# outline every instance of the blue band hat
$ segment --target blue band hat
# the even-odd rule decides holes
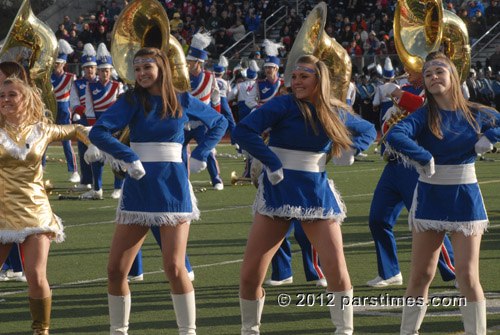
[[[280,66],[280,60],[278,57],[274,56],[266,56],[265,59],[264,67],[272,66],[273,67],[279,68]]]
[[[215,74],[221,74],[225,72],[226,70],[226,68],[225,67],[218,64],[215,64],[213,70]]]
[[[393,69],[392,63],[389,57],[388,56],[385,60],[385,64],[383,69],[383,73],[382,74],[385,79],[390,79],[394,78],[395,74],[394,67]]]
[[[96,58],[95,56],[87,55],[83,55],[82,58],[82,67],[91,66],[97,66]]]
[[[69,55],[65,54],[58,54],[58,56],[56,60],[56,63],[62,63],[67,61],[67,56]]]
[[[201,49],[195,48],[197,47],[190,46],[189,51],[188,49],[188,54],[186,58],[188,60],[197,60],[204,61],[208,59],[208,53],[205,51]]]
[[[251,70],[253,69],[248,68],[246,72],[246,75],[247,79],[256,79],[257,77],[257,71]]]
[[[97,61],[97,68],[100,69],[109,68],[113,68],[112,60],[111,56],[104,56],[106,57],[99,58]]]

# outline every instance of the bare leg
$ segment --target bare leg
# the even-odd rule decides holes
[[[47,234],[39,234],[28,236],[23,244],[23,248],[25,261],[25,272],[29,289],[29,295],[31,298],[40,299],[46,298],[51,296],[50,287],[47,278],[47,262],[51,242]]]
[[[0,269],[2,268],[4,263],[8,256],[11,249],[13,243],[10,243],[6,244],[0,244]]]
[[[456,277],[460,287],[460,293],[467,298],[467,302],[477,302],[485,299],[479,276],[479,260],[480,246],[482,235],[476,235],[466,236],[460,232],[455,232],[451,234],[451,239],[454,250]]]
[[[340,226],[335,220],[316,220],[314,221],[304,221],[302,224],[304,231],[311,242],[318,252],[322,268],[327,281],[328,291],[332,292],[349,291],[352,287],[343,250],[343,244]]]
[[[278,249],[287,233],[291,223],[289,220],[278,218],[273,219],[263,215],[256,213],[248,238],[240,275],[240,297],[247,300],[257,300],[263,297],[263,290],[261,286],[264,281],[267,270],[273,256]]]
[[[185,257],[190,225],[185,222],[174,227],[168,226],[164,226],[160,227],[160,232],[162,243],[162,252],[164,269],[167,277],[170,283],[172,294],[184,294],[193,291],[193,286],[189,278],[185,265]]]
[[[150,227],[138,225],[128,225],[116,224],[111,245],[109,259],[107,268],[108,274],[108,293],[114,296],[124,296],[129,294],[130,292],[127,280],[127,275],[138,252],[149,230]]]
[[[419,297],[420,296],[427,300],[429,287],[433,279],[435,274],[441,248],[444,238],[445,232],[430,231],[418,232],[413,232],[411,266],[410,277],[405,296]]]

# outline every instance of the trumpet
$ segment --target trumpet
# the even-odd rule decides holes
[[[236,171],[232,171],[230,177],[231,185],[236,186],[252,185],[252,179],[250,178],[243,177],[239,177]]]
[[[48,195],[53,194],[55,190],[60,190],[64,192],[65,193],[73,193],[76,191],[73,187],[65,186],[61,186],[59,185],[55,186],[50,179],[43,181],[43,185],[45,190]]]

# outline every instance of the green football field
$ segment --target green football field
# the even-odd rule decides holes
[[[240,317],[238,297],[239,272],[252,219],[251,207],[256,191],[253,186],[230,186],[230,175],[233,170],[242,173],[244,167],[243,158],[237,156],[234,148],[227,144],[217,146],[219,163],[225,183],[224,191],[215,191],[211,188],[207,171],[191,177],[195,188],[206,187],[207,191],[196,194],[203,219],[191,224],[188,253],[196,275],[194,283],[196,294],[198,335],[240,334]],[[109,198],[113,188],[113,177],[109,165],[104,172],[104,201],[58,200],[58,194],[50,195],[53,211],[64,220],[66,239],[64,243],[51,245],[47,275],[53,291],[51,334],[109,334],[108,320],[106,267],[114,223],[115,211],[118,201]],[[335,182],[347,206],[348,216],[342,227],[346,258],[358,303],[354,310],[355,334],[398,334],[402,310],[396,306],[380,306],[380,296],[386,300],[403,296],[409,275],[411,246],[411,235],[408,229],[406,209],[394,228],[397,239],[399,261],[405,285],[376,289],[364,285],[377,275],[376,255],[368,224],[368,215],[373,192],[385,164],[374,151],[375,145],[365,152],[369,156],[349,167],[328,166],[329,175]],[[292,237],[294,284],[266,288],[267,293],[261,328],[262,334],[333,334],[334,328],[330,319],[324,290],[305,280],[299,246]],[[143,246],[144,281],[131,282],[132,304],[129,335],[178,334],[168,285],[162,266],[160,250],[150,233]],[[487,160],[477,161],[476,168],[491,223],[489,230],[483,237],[480,266],[482,283],[487,299],[489,334],[500,334],[500,155],[490,154]],[[27,284],[17,282],[0,282],[0,334],[16,335],[31,334]],[[433,281],[430,291],[431,296],[440,297],[446,306],[430,307],[421,329],[421,334],[462,334],[463,328],[458,307],[452,305],[459,293],[450,282],[443,282],[438,274]],[[48,151],[48,160],[45,176],[56,186],[71,187],[61,146],[51,146]],[[292,303],[286,307],[280,307],[277,300],[281,293],[289,295]]]

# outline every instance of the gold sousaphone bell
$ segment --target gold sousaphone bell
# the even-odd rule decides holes
[[[135,84],[135,78],[133,64],[133,58],[137,51],[144,47],[155,47],[162,50],[167,56],[171,67],[174,85],[181,92],[190,90],[190,83],[188,69],[184,53],[182,47],[175,37],[170,35],[169,20],[167,15],[162,5],[156,0],[136,0],[129,3],[122,11],[114,26],[112,33],[111,54],[115,68],[121,79],[130,84]]]
[[[0,52],[0,57],[1,61],[19,61],[18,57],[21,52],[14,48],[26,47],[32,51],[29,61],[29,76],[32,83],[42,91],[42,95],[43,101],[48,109],[52,112],[54,121],[57,113],[57,104],[51,81],[51,77],[53,69],[58,53],[58,47],[57,40],[54,33],[50,27],[36,17],[33,13],[28,0],[24,0],[11,27]]]
[[[285,86],[290,87],[293,67],[299,57],[307,54],[314,55],[325,63],[330,71],[332,92],[334,97],[344,102],[346,101],[347,93],[351,76],[352,66],[350,57],[346,50],[333,38],[329,37],[324,31],[327,15],[327,6],[324,2],[320,2],[317,6],[314,7],[307,17],[300,30],[289,54],[284,74]]]
[[[465,81],[469,74],[471,59],[471,52],[467,28],[464,22],[454,13],[444,9],[441,0],[399,0],[396,7],[393,25],[395,44],[399,58],[405,67],[414,72],[421,72],[426,56],[432,52],[442,50],[456,66],[461,82]]]

